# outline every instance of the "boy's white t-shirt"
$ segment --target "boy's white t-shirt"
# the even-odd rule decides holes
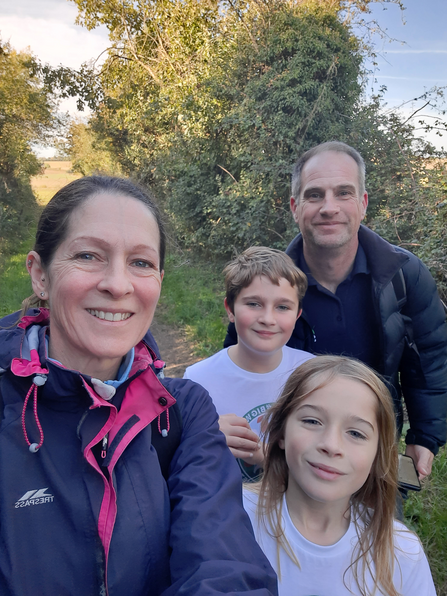
[[[292,372],[301,364],[314,356],[307,352],[283,346],[282,351],[282,360],[278,367],[269,373],[255,373],[244,370],[235,364],[228,355],[228,347],[210,357],[194,364],[186,369],[184,377],[200,384],[209,392],[219,415],[232,413],[245,418],[249,423],[253,431],[260,435],[262,430],[262,420],[270,405],[276,401],[280,394],[285,383]],[[238,460],[244,480],[249,481],[255,479],[260,473],[259,466],[247,465],[242,460]]]
[[[323,546],[312,543],[302,536],[292,522],[284,498],[282,514],[284,533],[300,564],[300,569],[281,547],[280,552],[280,565],[279,596],[360,596],[360,592],[353,577],[349,572],[343,577],[344,573],[352,562],[352,552],[358,540],[355,525],[351,523],[345,535],[335,545]],[[413,533],[408,531],[404,525],[395,520],[395,549],[396,557],[394,571],[394,584],[398,592],[404,596],[437,596],[428,562],[419,540]],[[277,542],[267,531],[263,523],[259,523],[256,513],[257,495],[244,488],[244,506],[251,520],[256,538],[275,571],[278,573],[277,554]],[[373,586],[371,576],[367,575],[369,587]],[[344,579],[350,590],[344,584]]]

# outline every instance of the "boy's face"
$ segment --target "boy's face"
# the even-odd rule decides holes
[[[265,276],[257,276],[248,287],[244,288],[237,297],[234,304],[234,312],[232,313],[225,299],[225,305],[230,321],[235,323],[239,345],[253,352],[264,353],[272,353],[281,349],[288,341],[292,333],[297,319],[300,314],[297,290],[285,278],[281,278],[279,286],[273,283]]]

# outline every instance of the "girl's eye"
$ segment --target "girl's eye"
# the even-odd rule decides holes
[[[358,431],[354,430],[350,430],[349,433],[352,437],[357,439],[366,440],[367,438],[364,434]]]

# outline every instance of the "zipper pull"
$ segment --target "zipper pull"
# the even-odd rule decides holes
[[[105,459],[107,454],[108,436],[108,432],[103,438],[102,443],[101,459]]]

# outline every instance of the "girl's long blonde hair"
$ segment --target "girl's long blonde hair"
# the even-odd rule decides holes
[[[287,419],[302,401],[316,390],[326,386],[337,377],[344,377],[363,383],[377,396],[378,449],[369,476],[365,483],[351,498],[351,514],[357,530],[358,544],[354,551],[350,568],[362,596],[372,596],[377,590],[387,596],[399,596],[393,583],[394,557],[393,523],[396,501],[398,464],[395,417],[390,392],[374,372],[361,362],[341,356],[318,356],[305,362],[291,374],[278,401],[272,406],[267,415],[267,426],[264,438],[265,461],[263,478],[259,487],[258,514],[260,520],[277,541],[279,548],[283,548],[292,559],[297,562],[284,535],[281,520],[281,504],[288,485],[289,472],[284,451],[278,444],[284,436]],[[373,591],[368,590],[367,574],[374,579]]]

